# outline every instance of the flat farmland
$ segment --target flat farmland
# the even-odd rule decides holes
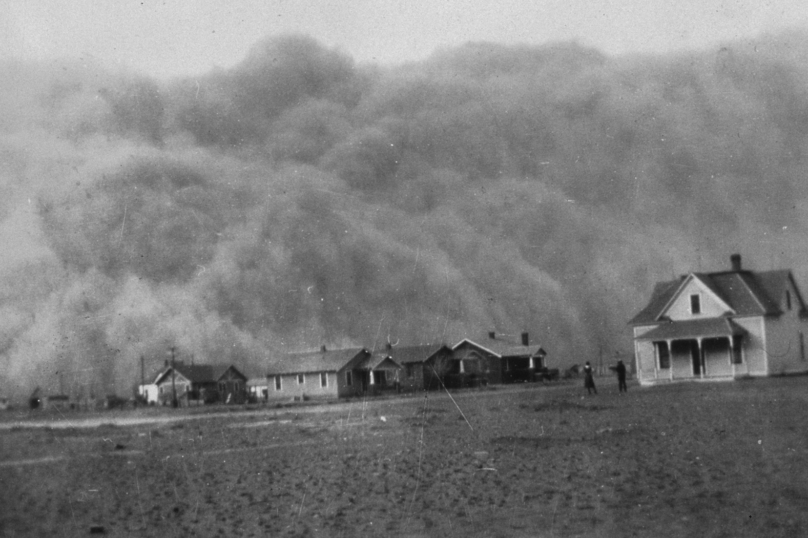
[[[501,537],[524,536],[808,536],[808,377],[793,377],[710,384],[682,384],[646,389],[630,386],[628,394],[618,395],[614,379],[600,379],[599,396],[585,396],[581,385],[526,386],[453,393],[453,400],[445,392],[399,398],[281,409],[270,408],[216,413],[164,409],[61,417],[36,414],[6,413],[0,428],[0,536],[84,536],[95,533],[111,536],[398,536]]]

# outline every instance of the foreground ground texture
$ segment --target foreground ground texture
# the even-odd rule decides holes
[[[189,415],[166,422],[167,409],[155,415],[107,415],[109,423],[84,428],[59,422],[46,429],[24,421],[0,426],[0,536],[83,536],[102,531],[109,536],[504,536],[803,536],[808,534],[808,377],[711,384],[685,384],[649,389],[632,388],[622,396],[604,380],[598,396],[584,397],[581,386],[537,386],[453,394],[435,393],[396,400],[362,401],[295,410],[261,410],[223,415]],[[132,425],[112,424],[128,417],[151,421]]]

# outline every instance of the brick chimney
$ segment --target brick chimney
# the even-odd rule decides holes
[[[489,338],[493,340],[496,339],[496,335],[495,331],[490,331],[488,334]]]
[[[529,346],[529,333],[527,332],[522,332],[521,335],[521,341],[523,346]]]
[[[741,255],[736,253],[730,256],[732,271],[737,272],[742,271],[742,260]]]
[[[327,350],[326,345],[323,344],[321,347],[321,352],[325,353]]]

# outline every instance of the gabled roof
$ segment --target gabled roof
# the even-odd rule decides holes
[[[640,340],[694,339],[696,338],[727,337],[748,334],[745,329],[728,318],[702,318],[698,319],[663,323],[636,338]]]
[[[300,374],[324,372],[338,372],[355,360],[359,361],[370,356],[366,348],[351,348],[347,349],[330,350],[288,354],[282,358],[267,365],[266,375]]]
[[[398,347],[396,346],[383,350],[384,353],[393,358],[396,362],[400,364],[424,362],[443,349],[448,352],[452,350],[444,344],[430,344],[426,345],[422,345]]]
[[[629,323],[633,325],[654,324],[662,321],[667,307],[691,277],[696,278],[711,290],[717,297],[731,308],[731,313],[736,316],[746,316],[755,315],[764,316],[782,314],[778,301],[782,296],[790,279],[796,290],[790,271],[786,270],[759,272],[744,270],[709,273],[695,273],[683,276],[675,280],[656,284],[649,302]],[[802,310],[804,306],[798,291],[798,309]]]
[[[232,368],[246,379],[232,364],[195,364],[191,365],[176,363],[176,373],[184,377],[193,383],[205,383],[216,382],[226,373],[228,369]],[[168,366],[157,378],[154,384],[158,384],[167,378],[171,372],[171,366]]]
[[[542,355],[546,355],[546,352],[538,345],[524,346],[499,338],[489,338],[480,343],[465,338],[451,348],[456,350],[465,344],[475,347],[499,358],[510,357],[528,357]]]
[[[369,356],[358,364],[355,368],[359,369],[376,371],[379,370],[397,370],[402,369],[402,366],[385,353],[377,353]]]

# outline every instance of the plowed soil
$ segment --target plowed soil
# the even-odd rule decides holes
[[[808,377],[795,377],[712,384],[685,384],[643,389],[631,385],[628,394],[618,395],[614,380],[599,380],[600,395],[587,397],[581,385],[536,385],[453,393],[454,401],[445,392],[384,400],[369,400],[295,409],[263,408],[240,413],[190,414],[188,410],[154,410],[95,416],[48,417],[40,413],[7,414],[0,430],[0,536],[272,536],[446,536],[450,537],[581,536],[808,536]],[[34,422],[45,418],[53,421],[48,428]]]

